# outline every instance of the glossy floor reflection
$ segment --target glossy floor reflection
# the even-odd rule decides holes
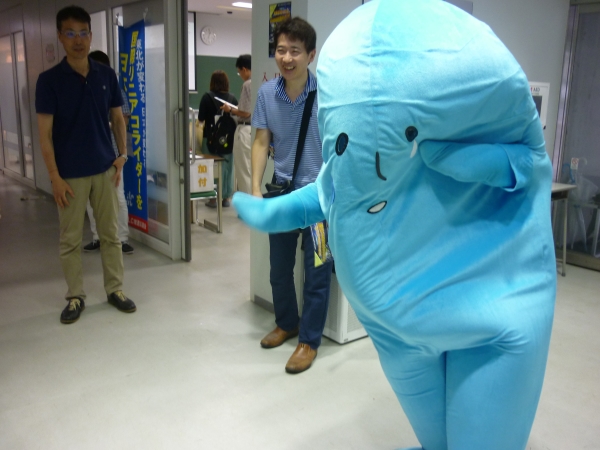
[[[69,326],[58,322],[66,289],[58,260],[58,220],[54,201],[0,174],[0,425],[0,449],[391,449],[418,443],[380,368],[375,350],[368,338],[341,346],[325,338],[313,368],[295,377],[284,372],[285,363],[296,345],[292,341],[272,350],[261,349],[259,339],[273,327],[273,315],[249,302],[249,234],[230,207],[224,210],[224,234],[219,235],[194,225],[192,233],[194,256],[192,263],[174,262],[133,240],[135,253],[124,257],[126,270],[125,291],[137,304],[138,312],[124,315],[106,303],[102,285],[99,253],[83,254],[87,306],[79,322]],[[566,277],[559,277],[556,318],[546,382],[528,450],[600,449],[600,384],[597,377],[600,372],[600,273],[569,266]],[[217,214],[204,207],[199,216]],[[92,237],[86,229],[84,241]]]

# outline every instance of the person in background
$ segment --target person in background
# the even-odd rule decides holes
[[[275,176],[278,184],[292,178],[299,133],[305,104],[310,93],[317,90],[317,79],[307,68],[316,55],[316,33],[313,27],[303,19],[296,17],[279,24],[275,31],[276,52],[275,57],[281,76],[265,83],[260,87],[251,123],[256,129],[256,135],[252,147],[252,195],[262,197],[261,186],[271,143],[273,143]],[[329,291],[333,264],[331,260],[318,267],[315,266],[315,253],[310,227],[301,230],[304,253],[304,269],[303,308],[302,317],[299,319],[294,279],[294,267],[298,236],[298,232],[270,234],[270,281],[272,289],[276,328],[264,337],[260,344],[264,348],[273,348],[281,345],[287,340],[299,335],[298,345],[284,368],[289,373],[299,373],[308,369],[316,357],[326,320],[329,300]],[[293,183],[296,190],[315,181],[322,165],[322,146],[317,122],[318,100],[315,96],[300,163]]]
[[[239,104],[233,95],[229,93],[229,79],[224,71],[218,70],[212,73],[210,84],[210,92],[205,93],[201,99],[199,106],[198,120],[203,131],[203,137],[206,138],[212,134],[212,130],[215,125],[215,117],[221,113],[221,107],[211,96],[215,96],[235,105]],[[233,164],[234,156],[233,153],[228,155],[223,155],[224,160],[221,164],[222,182],[222,207],[230,207],[234,188],[233,184]],[[216,199],[211,199],[205,205],[212,208],[217,208]]]
[[[117,216],[118,208],[117,187],[121,180],[122,169],[127,159],[125,124],[121,108],[123,101],[115,72],[109,67],[88,58],[92,37],[90,16],[82,7],[70,6],[60,10],[56,17],[58,38],[67,54],[60,63],[40,75],[37,81],[35,102],[42,155],[52,184],[53,195],[58,207],[60,227],[60,259],[68,288],[65,298],[69,302],[61,314],[61,323],[68,324],[77,321],[85,308],[81,254],[83,227],[87,201],[91,202],[95,214],[100,242],[105,291],[109,302],[121,311],[129,313],[136,311],[136,304],[123,294],[123,259],[121,245],[117,235]],[[120,154],[115,157],[110,139],[111,132],[109,117]]]
[[[236,68],[240,77],[244,81],[241,92],[238,109],[232,108],[228,105],[224,105],[220,108],[225,112],[230,113],[237,118],[238,125],[235,134],[233,151],[235,179],[237,183],[237,191],[252,194],[251,181],[251,111],[252,106],[251,91],[251,55],[245,54],[239,56],[236,62]]]
[[[121,174],[121,181],[117,189],[118,200],[119,204],[118,223],[118,236],[121,243],[122,252],[125,254],[134,254],[134,249],[128,242],[129,233],[128,220],[128,209],[124,191],[124,183],[123,174]],[[93,241],[83,247],[83,251],[90,252],[100,249],[100,242],[92,207],[88,199],[86,207],[90,223],[90,227],[93,235]],[[90,52],[89,57],[98,62],[110,66],[110,61],[108,55],[99,50]],[[131,113],[125,92],[121,88],[121,95],[123,99],[122,113],[127,127]],[[113,132],[111,133],[112,146],[116,156],[120,155]]]

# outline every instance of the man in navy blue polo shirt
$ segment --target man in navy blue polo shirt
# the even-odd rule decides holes
[[[313,27],[302,19],[297,17],[281,23],[275,31],[276,52],[274,57],[282,76],[263,84],[259,90],[252,121],[257,133],[252,148],[252,194],[261,198],[261,184],[267,160],[270,142],[273,142],[275,174],[277,181],[291,180],[304,108],[309,92],[317,90],[316,78],[307,68],[316,55],[316,33]],[[317,353],[326,320],[332,267],[331,261],[315,268],[313,243],[310,228],[301,230],[304,253],[304,267],[305,273],[302,317],[299,318],[293,275],[298,233],[269,234],[271,275],[270,276],[275,314],[276,328],[260,341],[263,348],[277,347],[288,339],[299,335],[299,344],[286,365],[287,373],[299,373],[309,369]],[[294,182],[296,190],[316,180],[322,164],[322,149],[317,120],[318,101],[315,97],[308,129],[299,167]]]
[[[88,58],[91,41],[91,17],[81,7],[71,6],[60,10],[57,15],[58,37],[67,55],[58,65],[40,74],[36,89],[36,108],[42,153],[51,179],[54,198],[58,206],[60,226],[60,259],[68,288],[66,296],[68,303],[61,315],[61,322],[66,324],[76,322],[85,307],[81,255],[82,233],[87,200],[89,199],[95,213],[100,242],[105,289],[109,302],[123,312],[136,312],[136,305],[122,293],[123,263],[120,241],[117,236],[117,215],[118,211],[117,188],[126,159],[126,130],[121,108],[123,102],[116,76],[113,70]],[[112,148],[109,116],[119,152],[116,158]]]

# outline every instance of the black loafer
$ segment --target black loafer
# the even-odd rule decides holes
[[[61,314],[60,322],[64,324],[70,324],[76,322],[79,318],[82,312],[85,308],[85,304],[83,299],[77,298],[68,299],[68,305],[64,309]]]
[[[114,306],[122,312],[131,313],[135,312],[137,308],[133,301],[125,296],[122,291],[117,291],[112,293],[107,297],[110,304]]]

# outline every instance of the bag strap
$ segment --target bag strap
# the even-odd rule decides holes
[[[297,173],[299,166],[303,150],[307,132],[310,119],[312,112],[312,108],[316,94],[316,90],[313,90],[308,94],[304,108],[296,152],[294,167],[292,177],[292,183],[293,183]]]
[[[216,108],[217,112],[217,114],[222,115],[223,113],[223,112],[220,108],[219,104],[215,98],[214,92],[210,91],[208,93],[213,103]]]

